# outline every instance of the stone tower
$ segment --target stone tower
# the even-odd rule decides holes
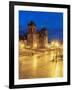
[[[35,23],[31,21],[28,25],[28,31],[27,40],[28,44],[27,45],[31,48],[37,48],[37,38],[36,27]]]
[[[47,48],[48,46],[48,32],[46,28],[42,28],[40,32],[39,33],[39,47],[42,48]]]

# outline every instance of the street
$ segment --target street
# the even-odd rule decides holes
[[[20,53],[21,52],[19,56],[19,79],[25,79],[40,78],[49,78],[62,77],[63,75],[63,58],[57,58],[55,57],[56,55],[55,51],[45,51],[41,53],[42,52],[37,53],[36,51],[32,50],[33,51],[28,50],[24,50],[23,52],[21,49]],[[31,52],[34,52],[34,54],[31,54]],[[28,51],[27,53],[25,52]]]

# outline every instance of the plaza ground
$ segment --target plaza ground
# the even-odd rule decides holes
[[[25,79],[40,78],[52,78],[59,77],[63,77],[63,59],[61,56],[60,58],[58,54],[57,56],[57,51],[53,50],[45,49],[23,49],[19,50],[19,79]]]

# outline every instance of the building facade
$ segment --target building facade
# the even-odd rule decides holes
[[[46,29],[47,28],[43,28],[38,32],[36,31],[36,27],[35,23],[31,21],[28,25],[28,29],[27,40],[27,45],[31,48],[47,48],[48,46],[48,33]]]
[[[47,28],[42,28],[39,33],[39,47],[42,48],[47,48],[48,46],[48,33],[46,29]]]

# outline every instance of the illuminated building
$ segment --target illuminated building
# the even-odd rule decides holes
[[[31,47],[29,48],[37,48],[38,42],[38,38],[37,40],[38,36],[38,35],[36,31],[36,27],[35,23],[31,21],[28,25],[28,30],[27,41],[27,45]]]
[[[36,27],[35,23],[31,21],[28,25],[28,29],[27,40],[27,45],[31,48],[47,48],[48,46],[48,34],[46,28],[42,28],[39,32],[36,31]]]
[[[42,28],[40,32],[39,33],[39,47],[43,48],[47,48],[48,46],[48,33],[46,29],[47,28]]]
[[[20,40],[19,47],[19,49],[24,49],[25,45],[23,40]]]

